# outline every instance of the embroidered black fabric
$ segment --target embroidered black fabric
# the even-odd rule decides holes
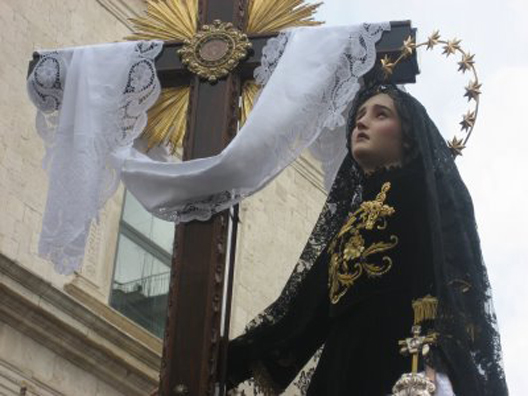
[[[457,396],[502,396],[508,394],[502,363],[500,339],[492,303],[491,290],[482,256],[471,197],[458,171],[451,153],[444,140],[422,105],[413,97],[394,86],[378,86],[362,90],[350,114],[348,131],[354,126],[355,112],[359,105],[376,93],[385,92],[394,99],[404,127],[404,139],[410,140],[408,157],[421,162],[432,253],[431,267],[434,279],[434,293],[439,301],[438,315],[432,327],[441,335],[430,363],[448,374]],[[322,266],[314,264],[325,256],[323,251],[348,217],[361,204],[364,179],[358,166],[349,153],[341,166],[324,207],[295,268],[279,298],[248,325],[245,334],[231,342],[228,375],[232,386],[252,376],[258,377],[259,342],[266,338],[268,345],[275,337],[278,345],[296,336],[301,325],[314,326],[319,325],[301,318],[314,314],[308,309],[303,314],[303,308],[320,305],[309,300],[323,297],[300,292],[304,285],[319,276],[326,280],[327,273],[316,274]],[[299,364],[287,364],[292,357],[278,355],[272,359],[274,363],[267,362],[267,377],[276,382],[266,385],[276,392],[286,388],[310,356],[295,359]],[[303,353],[307,355],[315,354],[323,339],[306,346]],[[285,320],[293,309],[297,312],[295,321]],[[291,367],[287,373],[284,367]]]

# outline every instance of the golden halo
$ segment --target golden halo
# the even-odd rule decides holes
[[[473,75],[473,78],[465,88],[465,92],[464,97],[468,97],[468,101],[475,100],[475,108],[467,112],[460,123],[461,127],[461,131],[466,132],[466,136],[462,138],[454,136],[452,140],[448,140],[447,143],[454,157],[461,155],[473,131],[478,113],[482,83],[479,82],[475,66],[474,55],[464,50],[460,46],[461,40],[457,39],[447,40],[442,40],[437,29],[425,42],[417,44],[410,35],[404,42],[399,57],[393,61],[387,54],[381,61],[381,66],[386,78],[390,77],[396,65],[402,60],[412,55],[415,50],[420,47],[426,46],[428,51],[440,44],[444,46],[442,54],[448,57],[457,53],[461,54],[461,59],[458,63],[459,67],[458,71],[464,73],[469,70]]]

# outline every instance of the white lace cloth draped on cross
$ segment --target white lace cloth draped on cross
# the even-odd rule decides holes
[[[309,147],[322,162],[327,175],[326,185],[330,185],[346,153],[345,119],[344,114],[360,87],[359,79],[373,67],[376,57],[375,45],[384,31],[390,29],[390,23],[337,27],[297,28],[281,33],[278,38],[270,40],[265,50],[261,67],[256,70],[257,81],[265,85],[246,123],[226,149],[216,156],[194,160],[175,165],[160,163],[135,153],[133,158],[124,151],[120,153],[124,162],[122,176],[128,189],[149,211],[162,218],[177,222],[184,222],[196,219],[204,220],[260,190]]]
[[[147,120],[146,111],[156,100],[160,91],[153,60],[162,48],[162,41],[130,42],[40,52],[40,59],[28,79],[27,85],[30,98],[37,108],[37,129],[46,146],[46,154],[43,164],[49,175],[49,188],[39,245],[39,254],[53,262],[58,273],[69,274],[79,268],[82,262],[88,232],[92,220],[97,217],[98,211],[115,191],[120,181],[120,169],[111,162],[111,153],[121,148],[130,146],[143,130]]]
[[[376,57],[375,45],[384,31],[391,29],[389,23],[337,27],[295,28],[282,33],[266,45],[261,66],[256,72],[256,78],[264,87],[246,123],[229,146],[216,156],[176,164],[156,161],[134,149],[131,145],[146,124],[146,110],[156,101],[159,91],[153,60],[162,48],[162,42],[132,42],[41,52],[41,58],[28,80],[29,94],[38,109],[37,128],[46,143],[47,153],[44,163],[49,175],[49,191],[38,253],[53,262],[60,273],[71,273],[81,265],[89,226],[101,207],[114,192],[121,176],[128,190],[152,213],[161,218],[177,222],[208,219],[212,215],[229,207],[264,187],[307,148],[322,162],[326,177],[325,184],[329,187],[346,152],[345,113],[360,87],[359,79],[373,67]]]
[[[289,30],[270,40],[264,50],[261,68],[256,69],[256,79],[264,87],[246,123],[228,147],[217,156],[180,163],[156,161],[134,149],[133,144],[146,125],[146,112],[159,96],[160,86],[155,70],[154,59],[162,49],[162,41],[130,42],[40,52],[41,57],[27,81],[29,96],[37,108],[37,129],[47,146],[44,164],[49,176],[49,189],[39,245],[39,254],[53,262],[58,272],[68,274],[78,269],[82,262],[89,227],[103,205],[115,191],[121,178],[125,181],[126,186],[149,211],[162,218],[174,221],[204,220],[260,190],[308,148],[320,160],[325,171],[325,186],[330,186],[346,153],[345,113],[360,88],[359,79],[373,67],[376,57],[375,45],[384,31],[391,29],[389,23],[341,27],[298,28]],[[453,395],[447,376],[438,375],[439,395]],[[302,380],[295,385],[302,392]]]

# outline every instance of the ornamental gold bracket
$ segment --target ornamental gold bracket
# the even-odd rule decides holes
[[[393,387],[393,392],[392,396],[398,396],[417,395],[430,396],[434,395],[436,388],[435,384],[425,375],[418,372],[418,361],[420,353],[425,357],[430,349],[430,345],[437,343],[438,333],[433,333],[423,337],[421,334],[421,326],[415,324],[412,328],[412,337],[401,340],[398,342],[401,348],[400,353],[404,355],[412,355],[412,369],[411,373],[403,374]]]
[[[213,83],[226,76],[236,68],[240,61],[247,57],[251,44],[246,34],[235,28],[232,23],[227,23],[216,20],[210,25],[203,25],[201,29],[197,31],[191,39],[184,40],[184,46],[178,52],[184,65],[193,73]]]
[[[354,212],[330,244],[328,250],[331,254],[328,282],[330,299],[333,305],[337,303],[364,273],[371,278],[381,277],[392,268],[392,260],[388,255],[382,257],[381,261],[368,262],[369,256],[387,251],[394,248],[399,242],[397,235],[391,235],[388,241],[373,242],[366,246],[365,240],[361,234],[360,230],[372,230],[376,227],[379,231],[387,228],[387,217],[396,213],[394,208],[386,204],[387,194],[391,187],[391,182],[385,182],[382,187],[381,191],[373,201],[366,201],[362,203],[359,209]]]
[[[468,101],[475,100],[475,110],[470,110],[464,115],[460,123],[462,132],[466,131],[466,135],[463,139],[456,136],[446,142],[448,146],[455,158],[460,155],[465,148],[474,128],[478,112],[480,101],[480,89],[482,85],[479,81],[475,66],[474,54],[463,50],[460,45],[461,39],[442,40],[439,31],[435,31],[425,42],[417,44],[410,35],[403,43],[399,57],[393,60],[387,55],[381,60],[381,67],[386,79],[391,76],[396,65],[402,60],[411,56],[417,48],[426,46],[427,50],[431,50],[439,44],[443,45],[443,50],[442,54],[448,57],[457,53],[461,54],[461,58],[458,64],[458,71],[464,73],[468,71],[473,74],[473,78],[465,88],[465,92],[464,97],[468,97]]]

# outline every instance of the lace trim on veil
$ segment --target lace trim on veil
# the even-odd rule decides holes
[[[111,153],[130,146],[143,130],[147,121],[146,112],[159,96],[160,86],[156,76],[154,59],[163,47],[161,41],[113,44],[41,53],[41,57],[27,81],[28,94],[37,108],[36,127],[45,144],[46,152],[43,164],[49,175],[49,189],[39,245],[39,255],[53,262],[57,271],[63,274],[69,274],[78,269],[82,263],[87,235],[92,219],[96,218],[99,210],[115,191],[120,181],[120,164],[111,163]]]
[[[254,76],[257,84],[261,86],[265,86],[269,80],[285,50],[287,44],[291,35],[291,30],[285,30],[276,37],[269,39],[262,51],[261,65],[255,69]]]

